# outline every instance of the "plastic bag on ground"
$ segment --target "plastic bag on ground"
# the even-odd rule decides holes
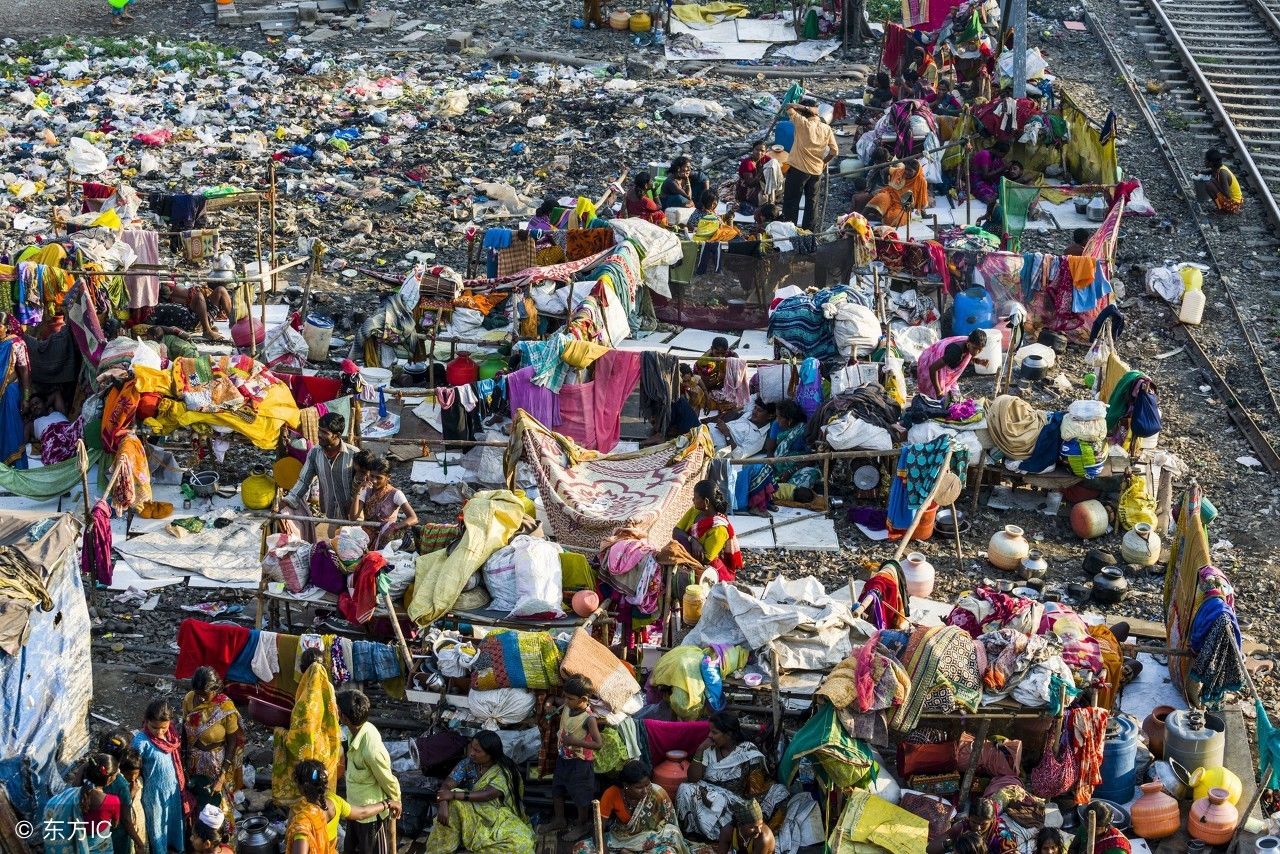
[[[82,175],[96,175],[106,170],[109,164],[106,154],[83,138],[75,137],[70,140],[66,160],[72,171]]]

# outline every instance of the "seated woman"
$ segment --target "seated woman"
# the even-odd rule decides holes
[[[368,461],[365,485],[356,496],[353,507],[356,519],[377,523],[381,525],[372,547],[376,550],[382,548],[400,532],[418,523],[418,517],[403,492],[392,485],[390,479],[390,466],[384,457],[374,457]]]
[[[553,199],[545,199],[536,210],[534,216],[529,219],[527,223],[527,228],[532,231],[545,232],[549,232],[553,230],[553,226],[550,220],[550,216],[558,206],[557,200]]]
[[[519,768],[505,755],[501,739],[494,732],[483,730],[469,743],[467,755],[450,774],[447,787],[441,788],[437,796],[439,813],[426,844],[426,854],[449,854],[464,850],[473,854],[531,854],[534,850],[534,833],[523,811],[523,782]]]
[[[760,140],[753,145],[749,154],[740,161],[737,172],[737,181],[735,187],[735,196],[740,212],[750,214],[760,203],[760,197],[764,176],[764,165],[770,159],[766,153],[765,141]]]
[[[211,325],[215,314],[229,320],[233,319],[232,301],[224,285],[183,287],[169,284],[161,284],[161,301],[153,310],[149,322],[156,325],[175,327],[186,332],[193,332],[199,327],[204,337],[212,341],[226,341]]]
[[[669,224],[662,208],[652,199],[653,181],[652,176],[646,172],[639,172],[634,176],[631,187],[626,194],[624,200],[624,211],[627,217],[643,219],[653,224],[665,227]]]
[[[653,433],[640,442],[640,447],[649,447],[677,437],[698,427],[700,423],[698,413],[690,399],[685,394],[682,387],[681,396],[672,403],[666,431],[658,431],[658,421],[656,417],[650,419]]]
[[[737,353],[730,349],[728,339],[722,336],[718,336],[713,339],[710,349],[694,363],[693,371],[701,378],[703,386],[710,395],[724,388],[726,376],[726,359],[737,357]]]
[[[704,565],[715,568],[721,581],[732,582],[743,565],[743,560],[734,529],[728,518],[730,507],[724,496],[711,480],[703,480],[695,484],[692,507],[680,518],[671,537],[681,543],[692,556],[702,561]]]
[[[1010,145],[1003,140],[995,143],[992,148],[978,151],[971,159],[969,170],[972,196],[984,202],[991,203],[998,196],[1000,179],[1009,167],[1004,158],[1010,151]]]
[[[675,158],[670,164],[667,176],[662,185],[659,196],[659,204],[664,210],[670,208],[695,208],[695,200],[708,188],[706,177],[693,171],[691,158],[683,154]]]
[[[964,109],[964,97],[949,79],[941,79],[938,84],[936,95],[932,103],[931,107],[936,115],[958,116]]]
[[[818,468],[800,463],[776,462],[772,464],[752,464],[738,479],[740,497],[746,483],[746,506],[753,515],[766,516],[772,505],[772,498],[782,484],[791,484],[800,489],[813,490],[822,478]],[[804,411],[793,401],[788,400],[777,403],[775,419],[763,451],[764,456],[771,457],[797,456],[808,453],[806,434],[806,417]],[[804,494],[795,494],[796,500],[803,500]]]
[[[1000,815],[996,804],[988,798],[982,798],[974,804],[968,816],[953,825],[951,836],[958,852],[962,840],[977,838],[982,846],[979,850],[988,854],[1017,854],[1019,848],[1016,837],[1009,831]]]
[[[886,108],[892,105],[895,99],[890,75],[886,72],[880,71],[876,75],[868,106],[875,108]]]
[[[897,227],[908,223],[912,209],[921,214],[928,209],[930,202],[927,182],[918,159],[911,158],[896,166],[888,167],[888,183],[867,201],[864,214],[868,219],[879,220],[885,224]]]
[[[666,790],[652,782],[649,767],[637,759],[626,763],[617,774],[617,784],[606,789],[600,800],[601,817],[606,824],[605,844],[609,852],[651,852],[655,854],[688,854],[689,849],[678,826],[675,811]],[[573,854],[604,854],[597,851],[594,840],[583,840],[574,847]]]
[[[751,800],[759,801],[763,815],[767,818],[789,797],[786,788],[773,781],[768,774],[765,757],[756,746],[747,741],[736,716],[722,711],[711,716],[709,736],[695,751],[688,773],[688,782],[681,784],[677,790],[676,807],[683,828],[713,841],[718,854],[728,853],[733,832],[733,808]]]
[[[1238,214],[1243,206],[1243,196],[1238,180],[1231,170],[1225,165],[1222,153],[1213,148],[1205,152],[1203,171],[1195,183],[1198,196],[1203,200],[1212,202],[1219,213],[1228,214]]]
[[[1095,801],[1088,805],[1086,814],[1091,813],[1095,816],[1095,837],[1092,851],[1087,850],[1087,819],[1082,822],[1073,839],[1069,849],[1069,854],[1130,854],[1132,848],[1129,840],[1122,832],[1113,826],[1111,809],[1105,804]]]
[[[853,179],[854,189],[851,211],[862,211],[875,194],[888,184],[890,162],[894,158],[888,147],[878,143],[872,150],[866,171]]]

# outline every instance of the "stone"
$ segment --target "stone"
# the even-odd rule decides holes
[[[401,38],[399,42],[407,44],[415,42],[429,34],[423,30],[419,30],[417,31],[411,32]]]
[[[391,29],[394,16],[394,13],[390,11],[380,11],[370,15],[364,27],[370,31],[387,31]]]
[[[395,28],[397,32],[409,32],[414,30],[424,23],[424,21],[420,19],[412,19],[401,24],[396,27]]]
[[[446,48],[451,52],[457,53],[462,51],[471,46],[472,32],[463,30],[456,30],[449,33],[446,37]]]
[[[302,0],[298,3],[297,10],[299,20],[304,23],[313,23],[319,20],[319,8],[316,0]]]
[[[244,21],[243,17],[237,9],[234,3],[217,5],[215,10],[216,22],[217,26],[238,26]]]
[[[303,42],[316,43],[330,40],[340,35],[337,31],[327,27],[320,27],[302,38]]]

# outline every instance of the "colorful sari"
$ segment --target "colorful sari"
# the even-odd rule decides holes
[[[299,800],[291,812],[285,835],[286,850],[290,850],[292,842],[299,839],[307,840],[308,845],[308,854],[337,854],[336,840],[330,840],[327,831],[328,818],[325,811],[312,802]]]
[[[966,348],[958,366],[950,367],[943,360],[948,345],[956,344],[964,348],[967,341],[967,336],[952,336],[936,342],[925,349],[917,360],[916,375],[918,393],[927,397],[942,398],[955,386],[971,360],[971,356]],[[932,377],[932,367],[936,362],[939,366],[938,384],[935,388]]]
[[[43,847],[46,854],[111,854],[113,849],[111,832],[95,833],[96,828],[88,826],[80,806],[81,788],[72,786],[65,789],[50,799],[46,804],[43,817],[42,834]]]
[[[203,776],[214,782],[223,772],[223,763],[228,756],[236,757],[244,746],[245,738],[238,711],[233,701],[224,694],[218,694],[208,703],[197,704],[195,692],[189,692],[183,702],[183,723],[187,752],[185,768],[189,777]],[[235,766],[224,781],[221,792],[223,802],[221,806],[227,819],[229,833],[234,833],[233,795],[242,786],[240,768]]]
[[[706,516],[699,516],[694,508],[693,513],[695,517],[685,529],[698,540],[702,547],[704,563],[715,568],[721,581],[733,582],[737,571],[743,567],[743,559],[733,526],[726,515],[718,513]]]
[[[528,821],[514,809],[515,800],[506,774],[496,762],[485,771],[468,791],[495,789],[501,793],[501,797],[483,802],[459,801],[448,801],[448,824],[436,820],[427,842],[425,854],[448,854],[464,850],[472,854],[533,854],[535,841],[533,830]]]
[[[1109,827],[1105,830],[1096,833],[1093,851],[1085,854],[1131,854],[1132,850],[1130,842],[1124,834],[1113,827]],[[1077,831],[1073,848],[1078,847],[1083,852],[1087,843],[1087,826],[1081,826]]]
[[[655,854],[688,854],[689,849],[678,826],[675,810],[666,791],[656,784],[651,784],[649,791],[639,804],[631,808],[629,816],[625,821],[620,816],[605,834],[606,847],[608,851],[646,851]],[[574,847],[572,854],[600,854],[593,840],[582,840]],[[602,802],[611,796],[607,790]]]
[[[322,762],[328,774],[330,792],[334,791],[337,781],[337,771],[342,752],[335,692],[324,665],[318,662],[311,665],[299,683],[289,729],[277,728],[274,733],[274,753],[272,771],[272,793],[275,800],[285,804],[292,804],[300,798],[293,776],[293,769],[301,760],[312,759]]]
[[[14,338],[10,337],[0,341],[0,374],[3,378],[0,388],[0,462],[15,468],[25,470],[28,466],[25,450],[25,425],[21,413],[22,393],[13,356]]]

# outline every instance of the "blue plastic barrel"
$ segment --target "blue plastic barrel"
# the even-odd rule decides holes
[[[774,139],[775,143],[784,149],[789,151],[793,143],[795,132],[794,123],[788,119],[783,119],[776,122]]]
[[[1136,784],[1136,750],[1139,739],[1139,725],[1129,716],[1115,716],[1109,721],[1105,740],[1101,770],[1102,783],[1094,789],[1093,797],[1112,801],[1121,804],[1127,804],[1132,800]]]
[[[967,335],[975,329],[988,329],[993,327],[995,322],[995,313],[992,299],[985,289],[980,287],[973,287],[956,294],[954,301],[952,335]]]

